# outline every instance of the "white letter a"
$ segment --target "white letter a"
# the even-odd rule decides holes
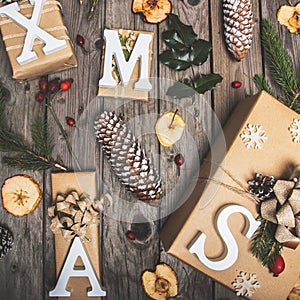
[[[85,250],[79,237],[75,237],[66,260],[64,265],[62,269],[58,280],[55,289],[49,292],[49,297],[70,297],[71,293],[68,291],[66,289],[67,284],[70,277],[88,277],[91,285],[92,289],[87,293],[88,297],[101,296],[106,296],[106,292],[102,290],[92,266],[88,258]],[[85,268],[84,270],[78,270],[74,269],[76,261],[77,261],[78,257],[81,257]]]

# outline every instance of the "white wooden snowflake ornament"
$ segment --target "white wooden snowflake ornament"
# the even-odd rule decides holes
[[[262,149],[262,144],[267,141],[267,137],[263,128],[263,126],[259,125],[253,125],[249,123],[240,136],[245,144],[247,149]]]
[[[298,143],[300,143],[300,119],[294,119],[294,120],[290,127],[289,126],[289,130],[291,134],[293,141],[293,142]]]
[[[260,288],[260,285],[256,279],[256,274],[254,273],[240,272],[240,273],[232,284],[236,292],[237,297],[238,296],[244,296],[251,297],[255,291],[259,288]]]

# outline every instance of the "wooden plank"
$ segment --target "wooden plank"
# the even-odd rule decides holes
[[[222,1],[215,0],[211,0],[211,9],[210,16],[212,32],[213,54],[213,70],[223,76],[223,80],[222,84],[218,86],[214,92],[214,109],[221,123],[224,124],[239,101],[243,100],[248,96],[253,95],[258,92],[252,79],[255,74],[263,72],[262,71],[259,19],[259,1],[253,1],[254,27],[252,46],[246,57],[240,62],[232,59],[226,48],[223,33],[223,28]],[[231,87],[231,83],[236,80],[241,81],[243,86],[239,89],[234,89]]]
[[[149,268],[153,268],[159,252],[159,246],[157,238],[157,225],[155,221],[157,214],[156,210],[146,205],[144,207],[138,206],[131,206],[125,209],[126,203],[135,201],[130,193],[126,192],[114,175],[105,157],[103,160],[103,191],[111,193],[114,197],[114,203],[110,214],[103,217],[103,267],[104,285],[107,290],[107,299],[145,299],[146,295],[143,291],[141,283],[141,275],[144,270]],[[155,98],[147,102],[139,101],[127,101],[108,98],[104,98],[104,110],[114,110],[117,114],[122,113],[129,127],[139,141],[149,157],[153,156],[153,161],[154,165],[158,166],[157,152],[158,146],[156,138],[153,134],[151,127],[154,123],[158,109],[158,106],[155,94],[150,96]],[[156,27],[152,25],[148,25],[144,23],[139,15],[135,15],[131,13],[131,1],[122,0],[120,1],[106,1],[106,12],[105,23],[108,27],[139,30],[156,32]],[[132,226],[138,226],[145,231],[140,240],[130,241],[126,236],[126,232],[132,228]],[[157,76],[155,59],[152,63],[151,76]],[[157,53],[156,36],[154,42],[154,53]],[[144,120],[141,124],[138,117],[144,115]],[[140,225],[134,224],[139,218],[142,223]]]
[[[162,86],[161,90],[160,113],[162,114],[167,111],[174,111],[177,107],[186,123],[185,133],[180,141],[170,148],[161,147],[161,169],[163,182],[166,183],[166,191],[165,204],[161,210],[161,227],[164,223],[164,218],[172,212],[178,205],[178,201],[186,200],[186,197],[182,198],[181,195],[188,190],[191,192],[193,187],[190,187],[190,182],[193,182],[198,176],[200,162],[204,157],[208,149],[208,140],[211,135],[211,111],[210,106],[211,102],[210,91],[203,96],[197,96],[190,99],[186,99],[171,101],[170,97],[166,96],[167,87],[171,85],[166,82]],[[174,268],[179,278],[179,295],[186,299],[213,299],[213,289],[212,280],[206,276],[176,259],[163,252],[160,260],[166,262]],[[192,6],[186,1],[178,1],[173,7],[173,13],[179,15],[180,20],[186,24],[192,25],[196,34],[201,38],[206,40],[210,40],[209,27],[209,6],[207,1],[201,1],[197,6]],[[208,74],[211,70],[210,65],[210,58],[206,63],[200,67],[193,66],[193,70],[190,69],[183,72],[172,71],[167,67],[159,63],[160,77],[176,80],[181,80],[185,78],[191,78],[199,72]],[[180,169],[180,176],[178,176],[178,169],[171,156],[180,153],[185,157],[185,163]],[[167,28],[165,22],[159,26],[160,30],[160,53],[166,47],[161,38],[161,33]]]
[[[70,90],[60,95],[55,102],[55,108],[57,115],[68,135],[75,153],[79,160],[82,170],[99,170],[96,164],[95,143],[93,132],[93,122],[96,111],[90,108],[101,104],[94,100],[97,93],[100,64],[100,51],[96,49],[94,43],[99,37],[102,30],[102,22],[103,5],[97,6],[94,18],[89,22],[87,19],[89,4],[80,5],[78,1],[72,1],[62,0],[61,3],[63,8],[65,25],[67,26],[71,40],[74,41],[74,48],[78,62],[78,67],[50,75],[50,78],[60,77],[62,79],[73,78],[74,82]],[[47,209],[51,204],[51,185],[50,172],[46,172],[46,177],[45,186],[46,192],[44,217],[45,223],[45,255],[44,259],[45,271],[45,280],[44,295],[45,299],[54,299],[47,296],[49,291],[53,289],[56,283],[55,267],[54,236],[50,229],[50,219],[47,215]],[[54,157],[60,157],[67,166],[72,169],[78,170],[68,151],[65,143],[59,130],[48,110],[48,121],[56,139],[56,144]],[[85,47],[90,53],[84,53],[80,47],[76,45],[76,34],[82,35],[85,40]],[[74,118],[77,123],[77,127],[69,127],[64,118],[68,116]]]
[[[19,217],[15,217],[7,212],[2,206],[1,200],[0,211],[0,224],[10,229],[14,236],[14,243],[13,250],[0,260],[0,290],[2,299],[32,299],[37,298],[42,299],[43,291],[43,205],[42,201],[35,211],[27,216]],[[11,130],[20,134],[30,141],[30,123],[38,116],[43,116],[43,110],[35,100],[35,89],[38,82],[34,81],[29,82],[31,87],[30,91],[25,92],[24,85],[17,82],[11,79],[11,70],[7,55],[4,46],[1,41],[0,52],[1,62],[0,79],[3,84],[10,94],[6,102],[6,108],[8,125]],[[24,172],[7,166],[0,163],[1,170],[0,177],[0,182],[1,186],[6,178],[18,174],[27,174],[33,177],[43,189],[43,174],[39,172]],[[4,155],[6,154],[0,154],[0,161]]]
[[[252,46],[245,59],[243,59],[240,63],[231,58],[224,41],[223,28],[222,1],[214,0],[210,0],[211,6],[210,16],[212,32],[213,54],[213,71],[219,73],[223,76],[223,82],[215,90],[213,94],[214,98],[214,110],[221,124],[223,125],[229,117],[238,102],[243,101],[248,96],[255,94],[257,90],[251,78],[256,74],[262,72],[262,67],[260,41],[259,16],[259,1],[253,1],[253,7],[254,21],[255,23],[253,35],[254,36]],[[215,285],[215,299],[237,299],[234,293],[227,288],[216,282]],[[231,87],[231,83],[236,80],[241,81],[243,86],[239,89],[234,89]],[[215,134],[217,135],[218,131],[216,130]]]

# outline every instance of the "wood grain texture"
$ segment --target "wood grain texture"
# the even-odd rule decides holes
[[[192,268],[164,253],[159,238],[159,231],[164,224],[167,216],[177,204],[183,191],[189,188],[189,182],[197,176],[199,163],[205,156],[209,148],[210,141],[217,133],[212,108],[223,126],[237,103],[257,92],[252,79],[255,74],[265,73],[269,78],[260,44],[260,16],[271,18],[276,25],[288,51],[296,59],[300,42],[296,35],[290,35],[286,28],[279,26],[276,21],[276,12],[279,6],[286,3],[282,0],[277,2],[253,0],[253,5],[255,25],[253,45],[247,57],[241,62],[234,61],[225,48],[222,23],[222,0],[201,1],[195,6],[190,5],[188,0],[173,0],[173,13],[178,14],[182,22],[192,25],[199,37],[211,41],[213,49],[208,61],[203,66],[194,68],[194,72],[208,73],[213,72],[223,75],[223,81],[212,93],[208,92],[202,97],[172,101],[165,95],[168,82],[160,78],[178,80],[193,76],[193,71],[175,72],[158,62],[157,56],[166,48],[160,36],[167,27],[166,21],[158,25],[145,24],[141,15],[134,15],[131,11],[132,1],[124,0],[99,1],[94,17],[90,22],[86,21],[90,1],[83,1],[85,5],[80,5],[78,1],[61,0],[64,14],[64,22],[74,43],[77,33],[85,37],[85,46],[89,53],[85,53],[76,44],[74,47],[79,67],[50,75],[49,80],[58,76],[63,79],[74,78],[74,84],[70,90],[60,95],[54,104],[57,114],[68,134],[83,170],[96,170],[98,177],[98,194],[108,192],[113,195],[114,205],[102,216],[100,230],[100,247],[102,283],[107,292],[107,300],[129,299],[148,299],[143,291],[140,280],[142,272],[146,269],[154,269],[156,262],[166,262],[174,268],[179,278],[179,299],[200,300],[224,300],[237,299],[233,292]],[[11,229],[15,236],[15,246],[13,251],[0,261],[0,298],[5,300],[34,299],[50,299],[47,294],[55,285],[55,255],[53,235],[49,228],[50,220],[47,215],[47,209],[51,204],[50,170],[46,172],[25,172],[33,177],[43,189],[44,199],[34,213],[21,218],[15,218],[0,207],[0,225],[4,225]],[[105,97],[96,97],[98,86],[102,50],[95,47],[95,42],[102,38],[104,27],[109,27],[150,31],[155,33],[151,74],[154,86],[148,102],[134,101],[127,101]],[[97,115],[104,110],[113,110],[124,115],[126,121],[161,174],[164,192],[163,205],[161,209],[151,209],[146,205],[135,205],[136,201],[118,181],[94,136],[93,122]],[[65,142],[48,110],[44,111],[44,106],[33,100],[38,87],[38,80],[30,81],[31,90],[25,93],[23,85],[12,80],[10,66],[2,41],[0,48],[1,65],[0,70],[0,79],[10,92],[10,96],[7,102],[7,112],[10,128],[30,139],[30,124],[36,116],[44,116],[53,131],[56,138],[54,157],[59,157],[71,169],[77,169],[66,148]],[[192,141],[192,144],[179,142],[173,148],[164,148],[158,143],[154,130],[155,123],[159,115],[169,110],[174,111],[177,107],[187,124],[184,141]],[[132,229],[135,221],[140,221],[139,225],[145,235],[134,241],[130,241],[126,236],[126,232]],[[8,177],[22,172],[1,164],[0,176],[1,184]],[[171,157],[179,152],[183,154],[186,162],[181,168],[180,175]],[[65,122],[65,116],[73,117],[77,122],[77,128],[69,127]],[[235,80],[240,80],[243,84],[241,89],[232,89],[231,82]],[[299,62],[295,59],[298,75],[300,75]]]

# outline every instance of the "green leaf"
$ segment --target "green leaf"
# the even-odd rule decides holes
[[[163,52],[159,55],[159,57],[162,63],[177,71],[185,70],[189,68],[191,65],[190,57],[190,53],[189,53],[185,51],[176,51],[173,49],[171,50],[167,50]]]
[[[202,65],[208,58],[208,56],[212,48],[211,43],[201,39],[199,39],[195,41],[191,48],[191,59],[193,64],[196,65]]]
[[[168,15],[168,20],[169,28],[174,30],[178,32],[179,35],[184,42],[186,46],[192,46],[197,37],[197,35],[194,31],[192,27],[193,26],[187,25],[185,24],[180,21],[178,16],[172,13]]]
[[[167,95],[177,99],[192,97],[196,92],[193,88],[191,83],[189,82],[181,83],[183,82],[175,82],[175,83],[173,86],[169,87],[167,91]]]
[[[182,51],[182,50],[186,49],[186,47],[183,40],[181,38],[176,30],[170,30],[162,33],[162,37],[167,46],[171,47],[169,48],[173,48],[176,50]]]
[[[207,91],[212,90],[216,85],[216,84],[221,82],[223,78],[218,74],[213,73],[211,74],[206,75],[200,74],[199,76],[194,82],[194,87],[197,92],[201,94],[203,94]]]

